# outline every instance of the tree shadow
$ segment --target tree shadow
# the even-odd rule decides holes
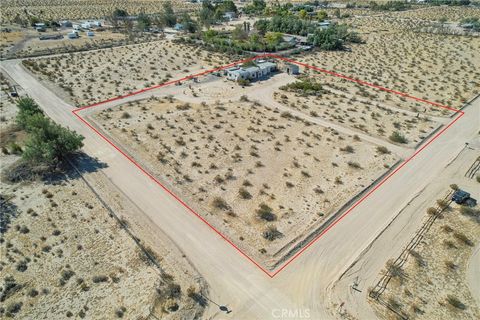
[[[54,184],[77,178],[83,174],[95,172],[107,167],[107,164],[82,152],[78,152],[62,160],[57,166],[49,166],[29,163],[20,158],[14,163],[2,171],[2,181],[14,184],[15,183],[33,181],[41,181],[46,184]]]
[[[3,234],[7,232],[10,226],[11,221],[18,216],[19,212],[17,207],[14,203],[10,201],[10,198],[6,195],[0,194],[0,234]]]

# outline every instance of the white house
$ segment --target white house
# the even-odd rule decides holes
[[[261,60],[255,64],[246,68],[240,67],[235,67],[229,68],[224,71],[228,79],[233,81],[246,80],[254,81],[258,79],[266,77],[277,69],[277,65],[272,62]]]

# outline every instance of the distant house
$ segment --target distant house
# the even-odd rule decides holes
[[[174,30],[179,31],[185,30],[184,29],[184,25],[180,23],[176,23],[174,26]]]
[[[319,22],[317,25],[322,29],[328,29],[326,28],[330,27],[331,23],[330,21],[325,21],[323,22]]]
[[[237,16],[235,12],[225,12],[223,16],[224,19],[228,21],[230,21],[234,20]]]
[[[34,26],[36,31],[40,32],[44,32],[46,31],[46,27],[45,23],[35,23],[35,25]]]
[[[90,31],[87,32],[87,36],[89,37],[93,37],[94,36],[94,32],[90,30]]]
[[[81,24],[81,28],[84,29],[90,29],[92,28],[101,27],[102,25],[100,21],[86,21]]]
[[[61,27],[66,28],[71,28],[73,25],[71,21],[65,20],[60,21],[58,22]]]
[[[69,39],[74,39],[79,38],[78,32],[74,30],[70,32],[67,35]]]
[[[287,43],[293,46],[294,45],[298,42],[297,41],[296,37],[288,35],[285,35],[281,38],[283,38],[283,42]]]

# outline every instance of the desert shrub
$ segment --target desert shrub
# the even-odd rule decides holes
[[[167,285],[166,291],[165,292],[167,297],[172,299],[176,298],[180,298],[181,294],[181,286],[175,283],[171,282]]]
[[[183,104],[178,105],[177,104],[176,109],[184,111],[187,110],[191,109],[191,105],[189,103],[185,103]]]
[[[437,204],[442,210],[446,209],[449,205],[448,201],[447,201],[443,199],[439,199],[438,201],[437,199]]]
[[[465,234],[457,232],[456,231],[453,235],[457,240],[469,246],[473,246],[474,244]]]
[[[459,189],[458,185],[456,184],[452,184],[451,183],[450,188],[455,191]]]
[[[13,315],[19,312],[21,309],[23,305],[23,303],[21,302],[13,302],[8,305],[6,309],[7,316],[9,315]]]
[[[355,169],[361,169],[361,165],[357,162],[348,161],[347,163],[349,167],[351,167]]]
[[[427,213],[430,215],[435,215],[437,213],[437,209],[433,207],[429,207],[427,210]]]
[[[273,209],[271,208],[267,205],[263,203],[261,205],[260,203],[260,208],[256,211],[259,218],[260,218],[266,221],[275,221],[277,217],[276,216],[273,212]]]
[[[121,116],[122,119],[127,119],[131,118],[131,115],[127,112],[123,112]]]
[[[271,226],[265,230],[262,235],[263,235],[264,238],[270,241],[273,241],[278,238],[280,238],[284,235],[276,228],[277,227]]]
[[[389,149],[383,146],[378,146],[376,149],[378,153],[383,154],[388,154],[392,153],[388,150]]]
[[[401,133],[397,131],[394,131],[389,137],[390,140],[394,142],[404,144],[408,143],[408,141],[406,137]]]
[[[456,308],[461,310],[465,310],[466,309],[466,305],[462,303],[459,299],[452,295],[448,295],[446,299],[447,302],[452,306]]]
[[[95,283],[99,283],[106,282],[108,281],[108,277],[104,275],[97,275],[92,278],[92,281]]]
[[[252,196],[249,191],[245,189],[246,188],[243,188],[243,187],[239,189],[239,194],[242,199],[251,199],[252,197]]]
[[[349,153],[354,153],[354,148],[352,146],[349,145],[345,146],[346,147],[339,149],[342,151]]]
[[[212,206],[215,208],[223,210],[228,210],[230,207],[226,201],[223,198],[219,197],[215,197],[212,202]]]
[[[311,78],[304,77],[292,83],[290,83],[279,88],[282,90],[288,91],[299,92],[310,95],[319,95],[325,92],[320,84],[311,79]]]

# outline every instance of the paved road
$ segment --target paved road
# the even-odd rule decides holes
[[[181,248],[210,285],[210,298],[217,303],[227,305],[233,312],[227,315],[219,311],[217,306],[211,304],[205,316],[226,319],[273,319],[285,308],[297,316],[308,309],[311,320],[333,318],[329,305],[329,293],[334,283],[416,193],[425,188],[462,149],[465,141],[470,141],[476,134],[480,126],[479,121],[480,99],[465,110],[466,115],[454,126],[411,161],[398,173],[360,205],[288,267],[272,279],[261,272],[202,222],[196,218],[168,194],[138,170],[114,149],[75,118],[71,112],[73,107],[65,103],[28,73],[15,61],[3,61],[0,66],[39,103],[48,115],[57,122],[73,129],[85,136],[85,152],[109,165],[103,171],[111,181]],[[379,249],[388,248],[389,242]]]

